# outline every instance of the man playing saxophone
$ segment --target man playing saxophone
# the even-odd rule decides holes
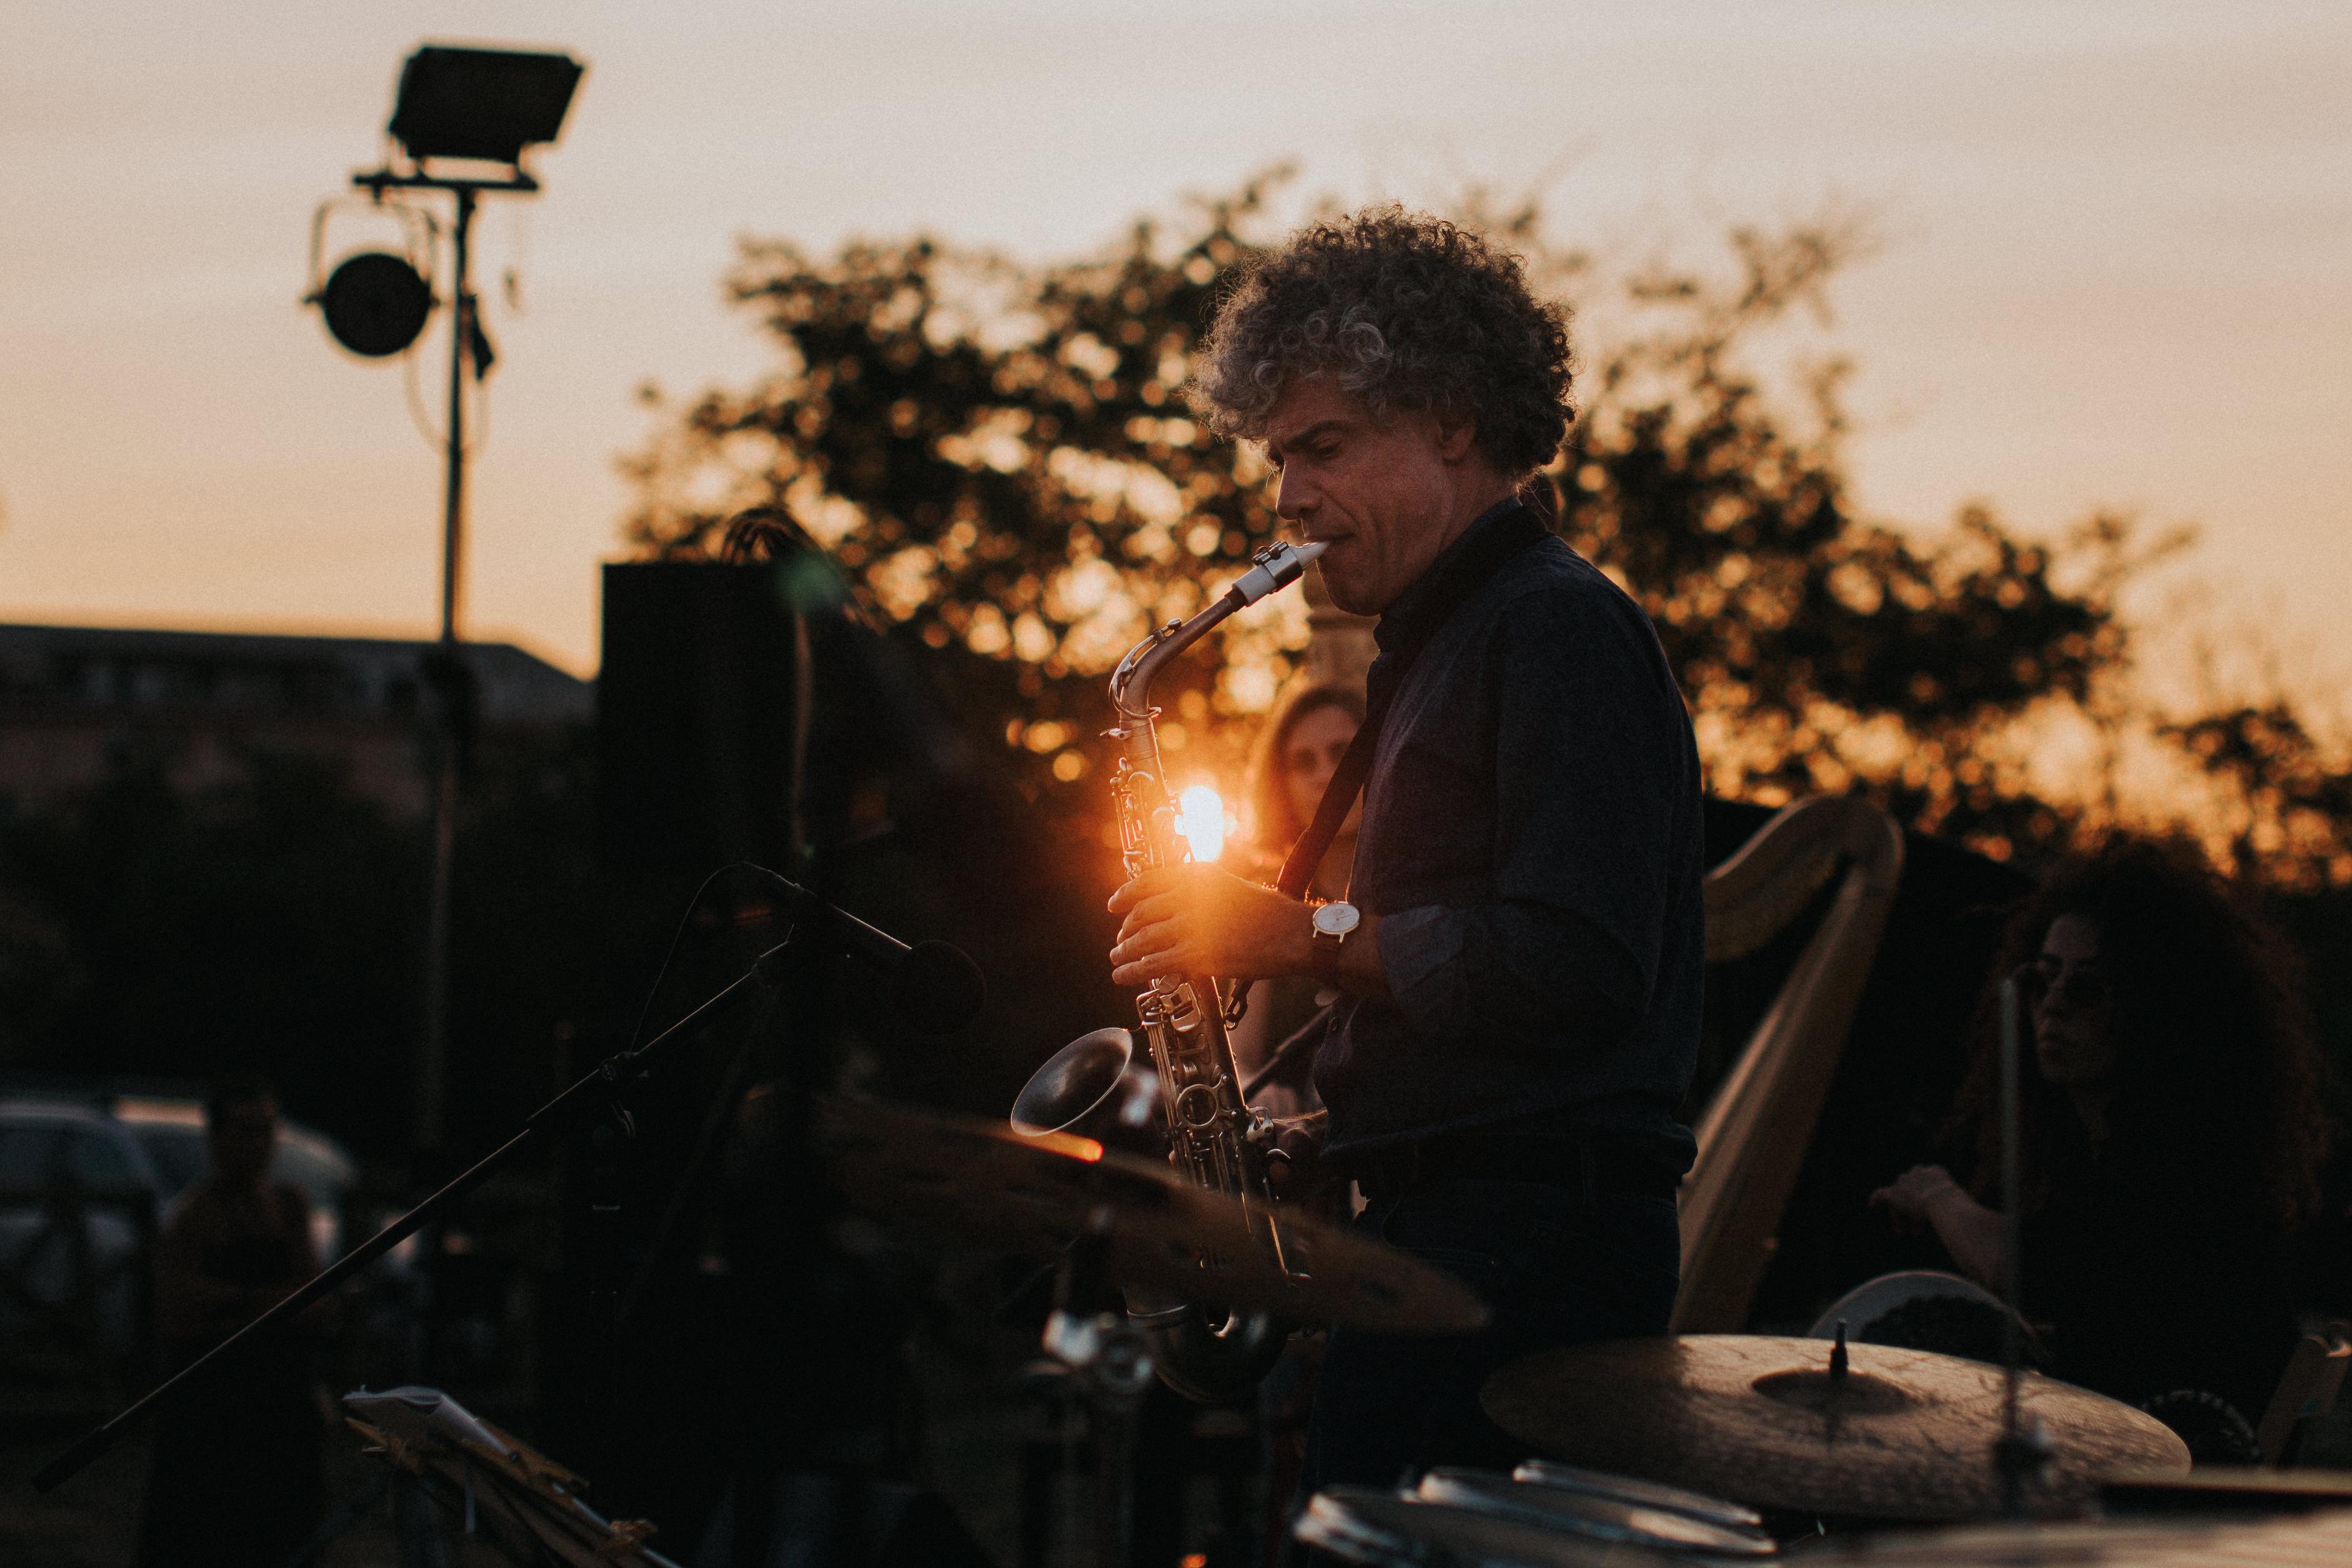
[[[1221,306],[1196,382],[1195,402],[1223,434],[1260,442],[1279,475],[1278,513],[1308,541],[1324,543],[1325,585],[1341,609],[1380,617],[1362,759],[1334,789],[1365,788],[1349,898],[1313,907],[1208,864],[1163,867],[1133,878],[1110,901],[1124,921],[1110,961],[1120,984],[1175,972],[1253,979],[1307,974],[1339,988],[1314,1070],[1329,1116],[1320,1171],[1356,1181],[1367,1202],[1358,1225],[1465,1278],[1493,1307],[1490,1327],[1463,1339],[1332,1333],[1310,1435],[1307,1484],[1391,1484],[1408,1464],[1507,1464],[1525,1456],[1479,1410],[1479,1385],[1507,1361],[1549,1345],[1664,1332],[1677,1282],[1675,1189],[1694,1149],[1676,1115],[1696,1054],[1703,967],[1699,771],[1688,717],[1653,628],[1633,601],[1557,538],[1520,495],[1565,438],[1571,372],[1564,318],[1528,291],[1517,259],[1449,225],[1391,206],[1311,226],[1252,265]],[[1303,1176],[1314,1152],[1290,1139]]]

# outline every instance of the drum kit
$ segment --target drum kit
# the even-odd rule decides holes
[[[1511,1473],[1434,1469],[1391,1490],[1334,1486],[1312,1497],[1293,1525],[1296,1539],[1339,1560],[1386,1568],[1576,1568],[1822,1555],[1862,1563],[2000,1564],[2210,1563],[2223,1544],[2248,1563],[2352,1561],[2352,1511],[2259,1524],[2198,1520],[2053,1523],[2095,1511],[2104,1481],[2127,1476],[2142,1487],[2187,1477],[2189,1451],[2165,1426],[2128,1406],[2036,1374],[2022,1374],[2016,1400],[2047,1458],[2029,1490],[2031,1518],[1936,1531],[1886,1526],[1997,1521],[2005,1511],[1995,1452],[2006,1429],[2002,1370],[1959,1357],[1880,1345],[1740,1335],[1697,1335],[1590,1344],[1540,1353],[1507,1367],[1486,1385],[1488,1416],[1538,1456]],[[1024,1254],[1091,1250],[1108,1281],[1309,1321],[1400,1333],[1461,1333],[1481,1325],[1485,1309],[1454,1277],[1417,1259],[1312,1218],[1282,1216],[1278,1261],[1263,1241],[1263,1218],[1151,1161],[1068,1134],[1024,1134],[996,1124],[870,1102],[826,1103],[818,1127],[847,1202],[884,1217]],[[1070,1354],[1070,1333],[1047,1328],[1048,1353]]]

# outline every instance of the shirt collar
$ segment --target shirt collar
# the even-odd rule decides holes
[[[1477,516],[1383,613],[1372,631],[1377,645],[1384,651],[1391,649],[1414,630],[1420,621],[1443,607],[1437,591],[1448,565],[1464,552],[1471,540],[1524,505],[1516,495],[1500,501]]]

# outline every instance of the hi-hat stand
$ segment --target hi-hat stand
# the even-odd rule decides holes
[[[1112,1215],[1107,1207],[1096,1214],[1087,1232],[1076,1239],[1060,1258],[1055,1275],[1055,1304],[1042,1335],[1042,1349],[1066,1375],[1087,1412],[1095,1467],[1094,1541],[1097,1568],[1127,1568],[1133,1525],[1133,1460],[1138,1414],[1156,1372],[1150,1340],[1124,1311],[1108,1267]]]
[[[2020,1395],[2027,1329],[2022,1312],[2022,1053],[2027,1027],[2021,970],[2002,977],[1999,996],[2001,1113],[2001,1176],[2004,1208],[2001,1289],[2008,1307],[2004,1323],[2004,1382],[2002,1435],[1994,1446],[1993,1461],[2000,1480],[2004,1513],[2015,1520],[2029,1516],[2029,1490],[2045,1476],[2053,1454],[2053,1444],[2039,1416],[2022,1417]]]

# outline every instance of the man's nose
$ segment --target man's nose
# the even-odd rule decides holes
[[[1300,520],[1314,504],[1314,496],[1310,486],[1297,468],[1286,468],[1280,475],[1275,506],[1279,517],[1294,521]]]

